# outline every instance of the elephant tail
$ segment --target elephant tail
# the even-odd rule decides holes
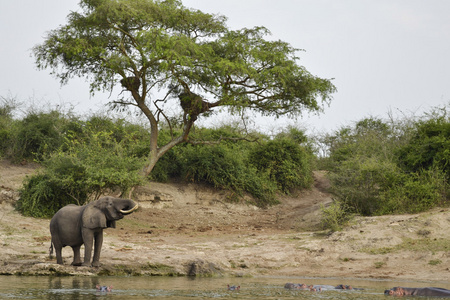
[[[51,246],[49,248],[49,258],[52,259],[53,251],[53,244],[51,241]]]

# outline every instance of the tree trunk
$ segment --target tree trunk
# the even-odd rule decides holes
[[[187,141],[188,140],[188,136],[192,127],[194,123],[194,120],[189,120],[184,124],[183,132],[180,136],[173,139],[168,143],[159,148],[157,144],[158,131],[157,124],[155,128],[151,127],[150,151],[148,159],[148,164],[144,167],[143,174],[146,178],[150,174],[159,159],[169,150],[177,145]]]

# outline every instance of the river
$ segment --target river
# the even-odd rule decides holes
[[[386,299],[383,293],[385,289],[391,288],[395,286],[418,287],[435,286],[450,289],[450,283],[444,282],[373,280],[322,278],[265,277],[245,278],[199,278],[177,277],[58,277],[36,276],[0,276],[0,299],[49,299],[58,300],[81,299],[130,299],[134,300],[147,299],[235,299],[338,299],[342,300],[361,299]],[[321,292],[315,292],[299,290],[286,290],[283,285],[287,282],[313,284],[335,285],[342,284],[350,285],[363,290],[325,290]],[[98,292],[95,287],[97,285],[113,286],[112,292]],[[227,291],[227,284],[241,287],[239,291]]]

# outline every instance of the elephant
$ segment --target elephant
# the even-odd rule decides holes
[[[56,252],[57,264],[63,264],[62,253],[62,248],[66,246],[72,247],[74,255],[72,265],[77,266],[92,266],[96,267],[101,266],[99,262],[101,249],[103,241],[103,228],[115,228],[115,221],[121,219],[126,215],[130,214],[138,208],[138,204],[129,199],[123,199],[106,196],[82,206],[78,206],[73,204],[61,208],[53,217],[50,222],[51,241],[50,254],[51,255],[54,247]],[[85,249],[84,262],[81,261],[80,252],[80,248],[84,243]],[[91,265],[92,249],[94,245],[94,253]]]
[[[397,287],[395,287],[389,290],[385,290],[384,294],[386,295],[399,296],[427,296],[446,297],[450,297],[450,290],[442,288],[431,287],[417,288]]]

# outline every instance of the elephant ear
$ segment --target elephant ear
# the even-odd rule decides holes
[[[91,229],[100,228],[107,228],[108,226],[106,217],[104,213],[98,208],[93,205],[87,205],[82,215],[82,221],[83,227]]]

